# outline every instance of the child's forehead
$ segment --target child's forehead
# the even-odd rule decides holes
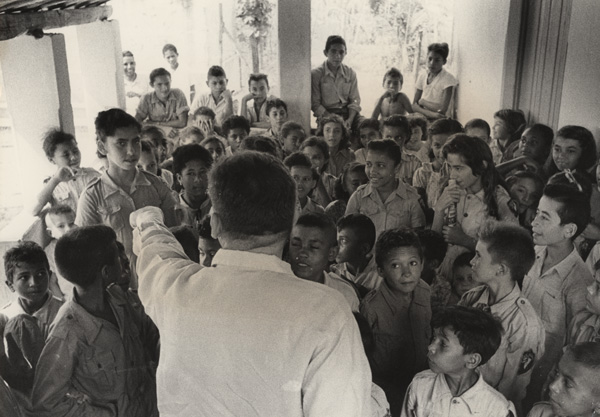
[[[398,76],[390,75],[386,75],[385,77],[385,81],[401,81],[401,78]]]
[[[250,82],[250,86],[259,86],[263,85],[265,86],[267,85],[267,81],[265,79],[262,79],[258,80],[251,80]]]
[[[294,225],[292,232],[292,237],[304,239],[307,239],[311,241],[318,241],[326,244],[327,238],[327,231],[319,227],[314,226]]]
[[[219,76],[214,76],[210,75],[212,76],[208,76],[208,78],[207,78],[209,82],[219,82],[226,81],[226,76],[223,75]]]
[[[329,126],[331,128],[340,128],[341,130],[341,122],[335,121],[329,121],[323,125],[323,129],[324,129]]]
[[[286,137],[291,136],[305,136],[305,134],[303,130],[301,129],[292,129],[294,130],[290,130],[287,134]]]
[[[62,221],[70,221],[74,219],[75,217],[75,213],[71,212],[67,213],[49,213],[46,218],[46,222],[49,223],[54,224],[58,223]]]
[[[29,272],[33,271],[46,270],[46,265],[43,261],[21,260],[16,263],[13,275],[17,275],[21,273]]]
[[[182,169],[182,172],[186,170],[195,169],[199,169],[208,168],[207,164],[203,160],[199,159],[193,159],[188,161],[187,161]]]
[[[295,165],[290,168],[290,172],[299,174],[303,175],[308,175],[312,177],[312,168],[302,165]]]
[[[285,108],[282,106],[276,106],[278,107],[274,107],[270,108],[269,113],[278,112],[287,112]]]
[[[401,259],[406,258],[413,258],[415,257],[421,259],[418,249],[414,246],[399,246],[390,248],[387,252],[383,257],[384,261],[389,262],[393,260]]]

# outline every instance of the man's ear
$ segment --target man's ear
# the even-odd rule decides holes
[[[222,222],[221,222],[219,214],[215,212],[212,212],[210,220],[211,230],[211,235],[214,239],[218,239],[222,232]]]
[[[11,292],[15,292],[15,290],[13,286],[13,283],[11,281],[7,280],[6,279],[5,283],[10,290]]]
[[[103,141],[99,139],[96,140],[97,148],[99,153],[106,156],[107,154],[106,147]]]
[[[507,265],[503,263],[500,263],[495,266],[497,274],[503,275],[508,274],[510,274],[510,271]]]
[[[336,245],[334,246],[333,246],[329,249],[328,260],[330,262],[334,262],[339,252],[339,247],[340,246]]]
[[[467,355],[466,367],[469,369],[476,369],[480,364],[482,360],[481,355],[478,353],[473,353]]]
[[[563,226],[563,236],[566,238],[571,239],[577,232],[577,225],[574,223],[569,223]]]
[[[365,256],[371,252],[371,249],[369,244],[367,243],[363,243],[361,246],[361,252],[362,256]]]

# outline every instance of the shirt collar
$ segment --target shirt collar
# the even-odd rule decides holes
[[[555,271],[561,279],[565,279],[571,271],[576,263],[581,259],[579,254],[575,247],[573,250],[567,257],[544,273],[543,275],[548,275],[551,271]],[[542,246],[540,252],[538,253],[538,257],[541,258],[541,265],[547,254],[547,246]]]
[[[212,262],[212,266],[226,266],[244,269],[253,269],[278,273],[283,273],[293,275],[290,264],[285,262],[276,256],[246,251],[242,251],[225,249],[220,249],[215,255]]]
[[[483,390],[485,390],[485,383],[478,371],[476,371],[478,378],[475,384],[460,396],[459,396],[467,407],[471,415],[478,413],[478,405],[482,404],[482,398],[479,393]],[[441,398],[448,397],[453,398],[453,397],[443,373],[436,374],[436,377],[434,387],[431,399],[432,403],[440,405],[444,403],[438,400]]]
[[[118,192],[122,189],[112,180],[107,171],[104,171],[101,176],[101,179],[103,190],[105,197]],[[122,191],[129,192],[133,192],[140,186],[147,186],[151,185],[150,181],[147,179],[146,175],[136,168],[136,173],[130,191],[124,190]]]
[[[387,305],[390,311],[394,314],[404,305],[407,309],[410,307],[411,302],[415,300],[415,295],[416,291],[414,291],[411,298],[405,305],[406,299],[397,297],[392,291],[387,284],[385,280],[383,280],[379,288],[381,292],[382,297],[384,301]]]
[[[349,78],[349,77],[347,73],[348,71],[346,70],[347,66],[342,63],[341,64],[337,74],[342,76],[347,82]],[[327,60],[325,60],[323,64],[324,71],[326,76],[328,75],[335,79],[337,75],[333,73],[329,68],[327,64]]]
[[[151,100],[152,104],[162,103],[164,102],[160,100],[157,95],[156,92],[153,92],[151,96]],[[173,93],[173,90],[171,89],[167,97],[167,102],[170,101],[176,100],[176,98]]]
[[[394,193],[398,196],[403,199],[407,199],[407,187],[405,183],[399,179],[399,183],[397,187],[393,192]],[[365,196],[366,197],[374,193],[375,189],[372,186],[370,182],[366,184],[364,197]]]

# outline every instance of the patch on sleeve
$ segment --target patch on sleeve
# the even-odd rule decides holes
[[[525,352],[524,352],[520,362],[519,368],[517,374],[520,375],[525,373],[532,369],[533,365],[535,361],[535,353],[531,349]]]

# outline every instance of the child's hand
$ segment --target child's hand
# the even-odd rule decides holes
[[[523,162],[523,166],[524,170],[535,173],[540,173],[542,170],[542,166],[536,161],[531,158],[527,157],[523,157],[526,158]]]
[[[61,182],[69,181],[75,177],[75,171],[71,168],[67,166],[62,166],[64,167],[59,168],[55,174],[54,173],[54,177],[58,179]]]
[[[242,97],[242,101],[246,101],[246,102],[250,100],[254,99],[254,95],[251,93],[250,93],[246,94],[246,95]]]
[[[203,120],[199,122],[198,126],[200,130],[201,130],[204,137],[205,138],[207,138],[215,133],[212,120]]]
[[[452,226],[443,226],[442,233],[447,243],[452,244],[464,246],[468,246],[471,240],[469,236],[465,234],[460,224],[458,223]]]
[[[136,93],[132,91],[130,91],[126,93],[127,97],[131,98],[136,97],[141,97],[141,95]]]
[[[459,201],[460,197],[460,187],[454,182],[449,182],[448,186],[446,187],[437,201],[434,208],[435,211],[440,212],[448,208],[451,204],[455,204]]]
[[[221,97],[226,100],[232,100],[232,94],[230,90],[228,88],[221,93]]]

